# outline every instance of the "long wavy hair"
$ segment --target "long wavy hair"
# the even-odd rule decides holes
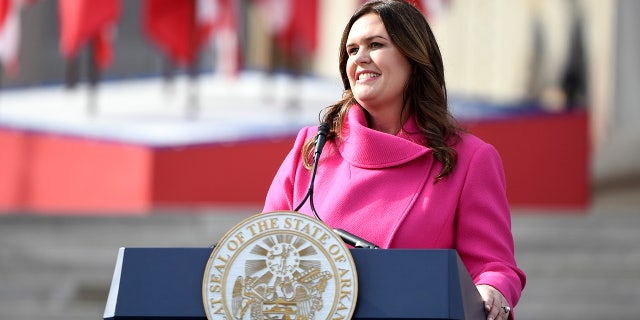
[[[409,60],[412,70],[403,93],[403,113],[413,114],[420,132],[426,139],[426,146],[431,149],[436,160],[442,164],[442,168],[435,180],[438,181],[452,172],[457,162],[457,153],[453,147],[459,140],[459,128],[449,111],[442,58],[439,48],[431,29],[423,14],[408,2],[401,0],[378,0],[365,3],[351,17],[342,34],[339,56],[339,67],[344,89],[342,100],[323,109],[320,115],[320,121],[328,123],[331,129],[326,139],[334,140],[340,137],[342,126],[349,108],[358,103],[353,95],[346,70],[348,55],[345,48],[347,39],[353,24],[361,17],[372,12],[379,15],[390,37],[401,53]],[[315,140],[311,139],[305,143],[303,150],[304,165],[310,169]]]

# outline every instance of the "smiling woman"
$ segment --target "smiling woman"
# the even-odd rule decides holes
[[[505,180],[501,159],[494,147],[459,128],[449,111],[442,59],[435,37],[423,15],[407,1],[370,1],[357,10],[346,25],[341,39],[339,65],[344,88],[343,99],[323,110],[321,122],[328,124],[326,151],[320,158],[315,179],[310,164],[319,153],[315,150],[318,130],[312,126],[301,130],[292,149],[277,172],[267,196],[264,211],[296,210],[309,215],[316,213],[327,224],[368,240],[382,248],[439,248],[456,249],[485,302],[488,319],[510,319],[527,279],[515,262],[510,210],[507,202]],[[318,182],[314,194],[318,210],[305,202],[308,188],[313,178]]]

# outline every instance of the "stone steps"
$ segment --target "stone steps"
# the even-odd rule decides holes
[[[528,282],[517,310],[518,319],[639,319],[640,312],[640,213],[636,214],[606,214],[514,216],[513,223],[513,230],[516,243],[516,257],[520,266],[527,273]]]
[[[119,247],[203,247],[215,242],[231,227],[256,210],[224,210],[192,214],[166,212],[146,217],[51,217],[22,215],[0,216],[0,319],[41,319],[45,314],[47,319],[101,319]],[[516,245],[516,257],[521,268],[527,273],[528,282],[516,312],[518,320],[539,319],[638,319],[640,312],[640,213],[562,213],[558,212],[538,213],[514,212],[513,229]]]

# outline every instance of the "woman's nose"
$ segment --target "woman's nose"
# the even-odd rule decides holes
[[[356,63],[368,63],[372,60],[370,58],[369,51],[367,50],[362,50],[358,50],[358,51],[356,55],[356,60],[355,58]]]

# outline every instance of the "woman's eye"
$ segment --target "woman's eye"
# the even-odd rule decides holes
[[[357,54],[358,50],[359,49],[354,47],[352,48],[348,48],[347,51],[349,55],[353,55]]]
[[[376,42],[372,42],[370,46],[372,47],[370,48],[379,48],[383,46],[381,43]]]

